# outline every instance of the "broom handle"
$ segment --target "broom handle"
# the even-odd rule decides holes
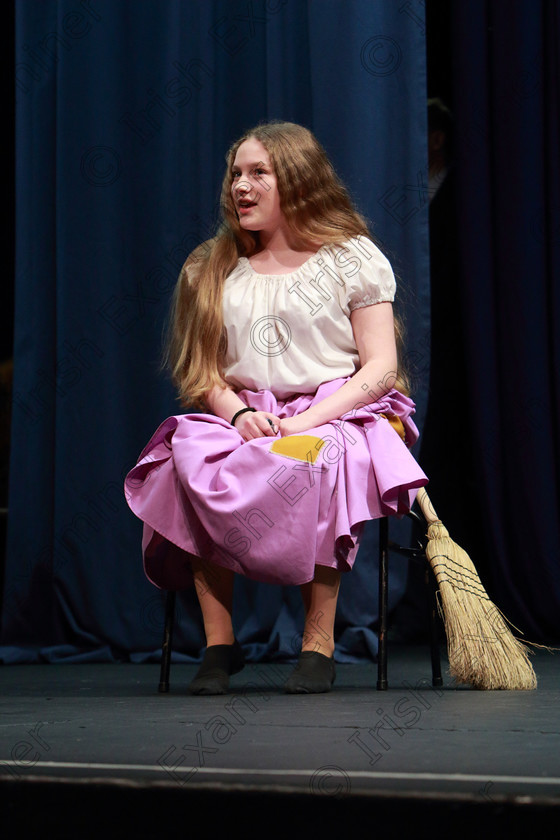
[[[419,489],[416,497],[422,511],[422,513],[428,524],[431,524],[436,522],[440,522],[440,520],[427,493],[423,487]]]

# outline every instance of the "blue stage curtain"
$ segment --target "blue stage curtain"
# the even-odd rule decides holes
[[[407,320],[409,359],[421,426],[429,361],[425,35],[422,2],[319,0],[141,0],[20,0],[16,6],[17,171],[17,253],[14,392],[8,549],[3,611],[2,661],[153,660],[161,644],[163,595],[144,578],[140,552],[141,526],[125,504],[122,479],[161,420],[179,410],[170,381],[160,369],[162,335],[172,290],[187,252],[214,232],[226,149],[245,129],[260,121],[277,118],[303,123],[316,133],[393,264],[399,280],[401,310]],[[235,618],[239,638],[254,658],[293,656],[301,629],[302,612],[298,590],[238,581]],[[376,655],[376,528],[370,526],[354,572],[343,581],[337,629],[339,658],[349,660]],[[197,660],[204,643],[199,613],[191,592],[180,596],[176,647],[187,661]],[[395,561],[393,604],[404,590],[405,561]]]
[[[478,516],[472,524],[473,542],[485,559],[485,581],[495,601],[529,639],[549,641],[560,639],[560,466],[558,438],[560,411],[560,154],[560,7],[557,2],[520,0],[478,0],[453,4],[454,106],[456,125],[457,180],[459,219],[461,313],[466,343],[465,401],[471,424],[474,479],[471,500]]]

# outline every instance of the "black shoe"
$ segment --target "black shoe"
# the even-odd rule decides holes
[[[194,695],[214,695],[227,694],[229,687],[229,676],[241,671],[245,663],[244,653],[237,640],[231,645],[214,645],[207,647],[200,668],[188,688],[188,693]]]
[[[294,670],[285,684],[285,693],[322,693],[330,691],[335,680],[335,660],[315,651],[302,651]]]

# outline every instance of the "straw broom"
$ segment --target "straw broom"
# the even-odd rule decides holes
[[[468,683],[478,689],[535,689],[537,684],[536,676],[528,657],[530,650],[511,634],[507,620],[489,598],[467,553],[451,539],[447,530],[437,515],[425,490],[421,488],[416,497],[428,526],[426,555],[437,581],[447,640],[450,674],[459,683]]]

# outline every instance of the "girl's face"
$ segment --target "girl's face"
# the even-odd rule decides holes
[[[261,142],[254,138],[248,138],[238,148],[232,168],[232,196],[238,214],[240,226],[245,230],[272,234],[285,225],[285,220],[280,207],[280,196],[278,190],[276,176],[267,151]]]

